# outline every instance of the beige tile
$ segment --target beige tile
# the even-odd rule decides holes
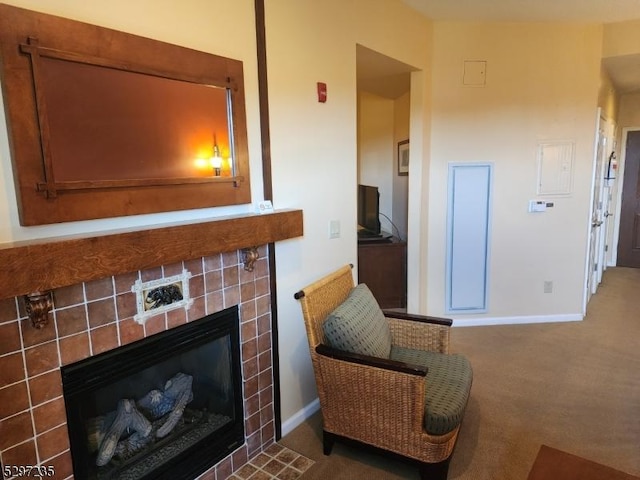
[[[310,468],[314,463],[314,461],[305,457],[301,455],[293,461],[290,466],[291,466],[302,472],[303,472]]]
[[[250,480],[271,480],[275,478],[277,478],[261,470],[257,470],[249,479]]]
[[[249,463],[240,468],[239,470],[235,472],[235,475],[242,479],[247,479],[251,477],[258,469],[256,467]]]
[[[276,443],[274,443],[265,450],[264,453],[268,455],[274,456],[274,457],[280,453],[280,452],[286,448]]]
[[[302,473],[293,468],[289,467],[286,467],[285,469],[278,474],[278,480],[295,480],[301,477]]]
[[[267,463],[271,460],[271,457],[267,455],[264,453],[260,453],[259,455],[252,459],[250,463],[258,467],[261,467]]]
[[[296,453],[289,449],[283,449],[276,457],[276,459],[286,464],[288,464],[294,461],[294,460],[300,455]]]
[[[262,467],[263,470],[271,474],[272,475],[276,475],[284,469],[286,465],[283,463],[277,460],[273,459]]]

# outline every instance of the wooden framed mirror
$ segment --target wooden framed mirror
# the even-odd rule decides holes
[[[247,203],[251,203],[242,62],[96,26],[0,4],[0,52],[2,56],[2,83],[21,224],[31,225]]]

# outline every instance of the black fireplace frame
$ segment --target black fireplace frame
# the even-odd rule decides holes
[[[160,468],[145,476],[144,480],[158,479],[175,480],[179,479],[190,480],[203,473],[242,445],[245,441],[241,353],[239,333],[239,309],[237,305],[197,320],[61,368],[68,430],[71,446],[75,478],[89,478],[87,435],[78,403],[88,390],[96,390],[109,385],[118,380],[137,373],[183,351],[186,345],[196,348],[229,334],[231,345],[234,421],[218,430],[212,435],[163,464]],[[144,360],[139,355],[143,349],[145,353]]]

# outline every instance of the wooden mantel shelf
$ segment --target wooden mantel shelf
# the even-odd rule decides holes
[[[0,245],[0,299],[39,292],[92,280],[228,251],[248,248],[302,236],[303,232],[302,210],[279,210],[273,213],[261,215],[251,214],[215,218],[211,220],[177,224],[141,230],[134,230],[103,232],[90,236],[77,236],[19,242]]]

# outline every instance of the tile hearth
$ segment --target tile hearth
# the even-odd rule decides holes
[[[292,480],[299,479],[303,474],[307,470],[316,462],[276,443],[267,448],[229,478],[235,480]]]

